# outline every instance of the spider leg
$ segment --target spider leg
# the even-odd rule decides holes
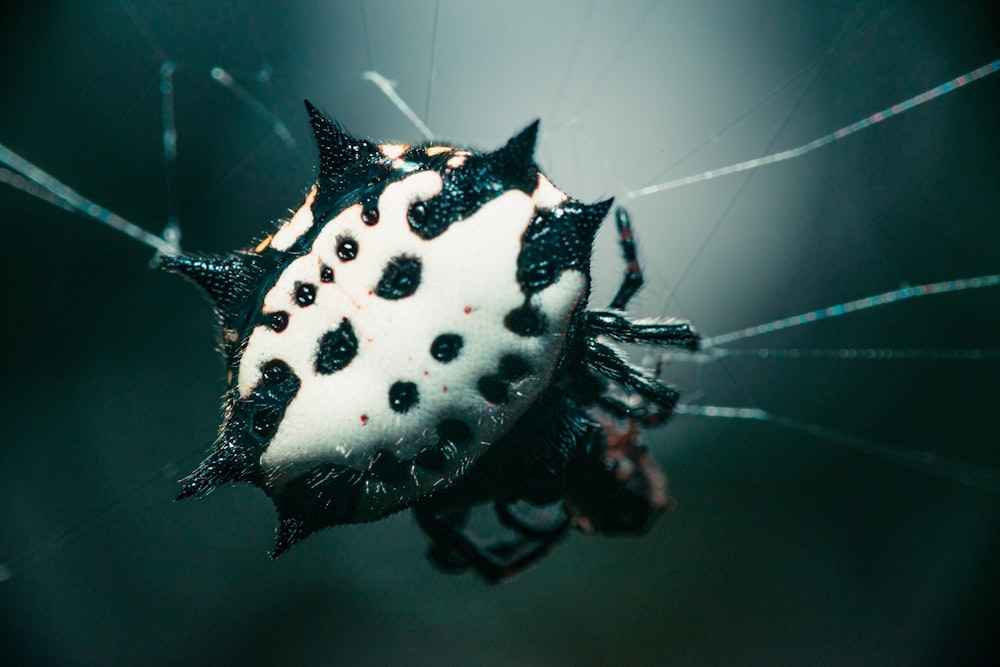
[[[585,345],[585,361],[590,368],[615,382],[631,392],[635,392],[668,413],[672,411],[678,399],[678,393],[673,389],[663,385],[654,379],[646,377],[640,370],[630,365],[611,347],[592,338],[587,338]]]
[[[634,322],[616,312],[608,310],[591,310],[584,313],[584,323],[589,332],[595,335],[601,335],[618,342],[680,348],[695,351],[699,348],[700,338],[687,322],[671,320],[650,320]]]
[[[625,275],[621,284],[609,307],[618,310],[625,310],[628,303],[643,285],[644,279],[637,260],[636,244],[633,236],[630,218],[626,210],[622,207],[617,207],[615,211],[615,219],[622,251],[626,265]]]
[[[432,541],[428,554],[429,559],[444,572],[458,572],[467,565],[473,567],[483,578],[492,583],[498,583],[517,574],[548,553],[565,532],[569,522],[565,520],[545,535],[529,536],[519,532],[520,537],[513,539],[484,540],[465,528],[465,513],[456,522],[456,516],[438,512],[424,507],[416,507],[415,513],[418,524]]]

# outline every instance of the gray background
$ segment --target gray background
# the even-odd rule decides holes
[[[135,242],[6,187],[0,187],[4,300],[0,557],[14,574],[0,589],[0,650],[27,663],[74,664],[210,662],[476,664],[939,663],[998,656],[993,620],[998,592],[999,497],[773,424],[680,418],[648,436],[681,505],[642,540],[570,537],[547,560],[505,586],[439,575],[421,558],[425,541],[406,513],[373,525],[330,529],[270,562],[273,510],[264,495],[249,487],[226,488],[201,501],[174,505],[175,481],[195,464],[214,436],[223,368],[213,349],[211,309],[187,283],[146,268],[151,253]],[[178,205],[187,249],[219,252],[237,247],[297,206],[312,177],[313,154],[301,100],[307,96],[359,136],[416,141],[419,134],[360,73],[372,67],[398,82],[398,90],[441,136],[488,149],[541,116],[540,165],[565,190],[585,200],[796,146],[1000,57],[996,3],[775,2],[439,3],[365,3],[311,3],[275,9],[244,3],[57,3],[4,10],[0,25],[0,141],[95,200],[156,232],[167,220],[157,72],[165,57],[177,60]],[[631,202],[648,283],[632,312],[687,317],[709,336],[898,287],[996,272],[1000,256],[997,107],[1000,77],[996,75],[799,160]],[[891,446],[932,452],[991,471],[1000,470],[997,371],[994,361],[735,360],[707,365],[672,363],[664,371],[692,403],[757,407]],[[994,288],[912,301],[748,341],[742,347],[812,348],[997,349],[1000,292]],[[288,151],[263,121],[207,75],[222,65],[287,124],[300,147]],[[607,303],[622,271],[609,225],[596,247],[594,303]]]

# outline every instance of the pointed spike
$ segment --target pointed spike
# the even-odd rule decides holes
[[[582,217],[588,224],[592,224],[596,227],[605,219],[614,202],[614,197],[609,198],[583,207],[583,213]]]
[[[297,542],[310,534],[311,531],[307,531],[304,520],[298,516],[280,515],[278,521],[275,533],[275,545],[270,555],[272,559],[277,559]]]
[[[378,155],[378,150],[375,145],[365,140],[356,138],[347,133],[333,120],[307,100],[304,100],[319,152],[319,179],[335,179],[343,170],[346,165],[359,160],[369,160]]]
[[[534,162],[533,157],[539,126],[537,119],[513,137],[502,147],[486,156],[502,178],[511,187],[519,189],[529,194],[535,190],[538,180],[538,169]]]
[[[254,279],[255,274],[253,262],[247,256],[241,255],[216,256],[182,255],[168,256],[160,255],[158,263],[159,267],[171,272],[183,275],[199,286],[205,293],[224,317],[232,315],[250,291],[250,284]]]
[[[271,557],[275,559],[300,540],[316,532],[333,525],[357,521],[357,508],[361,498],[362,472],[343,466],[324,464],[315,467],[292,479],[285,481],[271,497],[278,514],[275,546]]]
[[[175,500],[179,501],[192,497],[205,494],[222,485],[233,482],[248,481],[250,475],[254,470],[252,452],[233,444],[226,444],[213,451],[189,476],[182,481],[184,485]]]
[[[613,197],[608,199],[590,204],[583,204],[577,203],[573,205],[573,209],[571,213],[571,217],[574,227],[579,230],[579,234],[586,233],[589,237],[592,240],[600,226],[606,217],[614,201]]]
[[[507,150],[517,151],[525,159],[532,159],[540,124],[540,119],[536,119],[508,141],[506,145],[496,152]]]

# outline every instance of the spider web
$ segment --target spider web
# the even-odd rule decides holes
[[[641,541],[570,540],[526,578],[536,581],[498,601],[466,581],[432,579],[420,558],[422,540],[405,518],[328,532],[273,564],[261,556],[269,544],[271,506],[254,489],[228,489],[192,506],[172,507],[165,499],[212,439],[223,370],[211,347],[211,313],[185,283],[145,269],[151,250],[11,188],[2,188],[9,292],[7,433],[0,514],[2,558],[41,554],[12,564],[2,612],[19,649],[36,658],[105,655],[87,642],[99,628],[116,627],[118,655],[163,655],[165,661],[219,655],[198,627],[220,617],[247,655],[268,655],[267,638],[245,635],[252,622],[289,609],[302,655],[361,656],[388,633],[409,652],[376,649],[386,659],[438,655],[434,637],[467,637],[450,651],[533,662],[635,658],[642,662],[908,658],[923,661],[985,642],[1000,514],[997,497],[951,475],[991,480],[999,469],[996,374],[1000,301],[996,287],[948,292],[771,329],[763,336],[716,346],[724,352],[668,361],[663,376],[681,389],[690,413],[647,435],[682,506]],[[221,252],[238,246],[299,203],[314,161],[300,99],[308,96],[357,135],[419,141],[423,135],[363,73],[379,72],[424,124],[444,139],[490,148],[541,114],[540,164],[559,186],[585,200],[624,193],[798,147],[995,60],[988,9],[947,4],[779,2],[764,6],[565,3],[500,10],[429,1],[401,6],[373,3],[279,14],[256,8],[177,9],[126,3],[11,12],[3,67],[0,141],[93,201],[157,234],[176,218],[185,249]],[[632,312],[686,317],[710,338],[905,289],[997,273],[996,79],[989,77],[797,159],[628,201],[648,282]],[[598,238],[593,303],[608,303],[621,275],[611,228]],[[354,618],[319,634],[299,610],[309,608],[317,619]],[[172,125],[176,160],[164,167],[164,128]],[[254,585],[250,608],[231,602]],[[174,97],[166,124],[164,84]]]

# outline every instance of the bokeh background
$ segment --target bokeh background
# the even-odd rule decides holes
[[[224,369],[213,348],[211,309],[185,281],[148,269],[148,248],[4,185],[0,190],[4,357],[0,481],[0,651],[6,664],[193,664],[221,662],[288,664],[481,664],[958,663],[1000,658],[995,627],[1000,578],[1000,496],[853,449],[849,437],[929,453],[998,475],[1000,287],[919,299],[745,341],[741,348],[922,350],[917,358],[884,360],[743,358],[700,364],[672,361],[663,371],[692,404],[756,407],[846,435],[830,439],[762,422],[680,417],[645,437],[669,475],[680,506],[643,539],[568,538],[548,559],[504,586],[437,574],[422,558],[425,541],[407,513],[372,525],[330,529],[271,562],[273,511],[265,496],[248,486],[223,489],[200,501],[174,505],[177,480],[199,461],[215,434]],[[186,249],[218,252],[237,247],[300,204],[315,172],[302,98],[308,97],[358,135],[416,142],[421,136],[361,73],[372,69],[397,82],[397,90],[440,137],[490,149],[538,116],[543,122],[538,161],[556,183],[579,198],[594,199],[799,145],[1000,57],[1000,18],[993,2],[462,2],[258,3],[64,2],[6,4],[0,25],[0,141],[83,193],[152,231],[162,230],[168,212],[158,74],[163,61],[174,60],[178,152],[176,199]],[[686,317],[710,336],[899,287],[992,273],[1000,268],[999,76],[993,76],[801,159],[629,202],[648,281],[632,312]],[[593,302],[603,306],[616,289],[621,267],[610,224],[597,239]],[[297,146],[289,149],[266,120],[208,75],[220,65],[287,127]],[[935,350],[985,350],[979,360],[932,359]]]

